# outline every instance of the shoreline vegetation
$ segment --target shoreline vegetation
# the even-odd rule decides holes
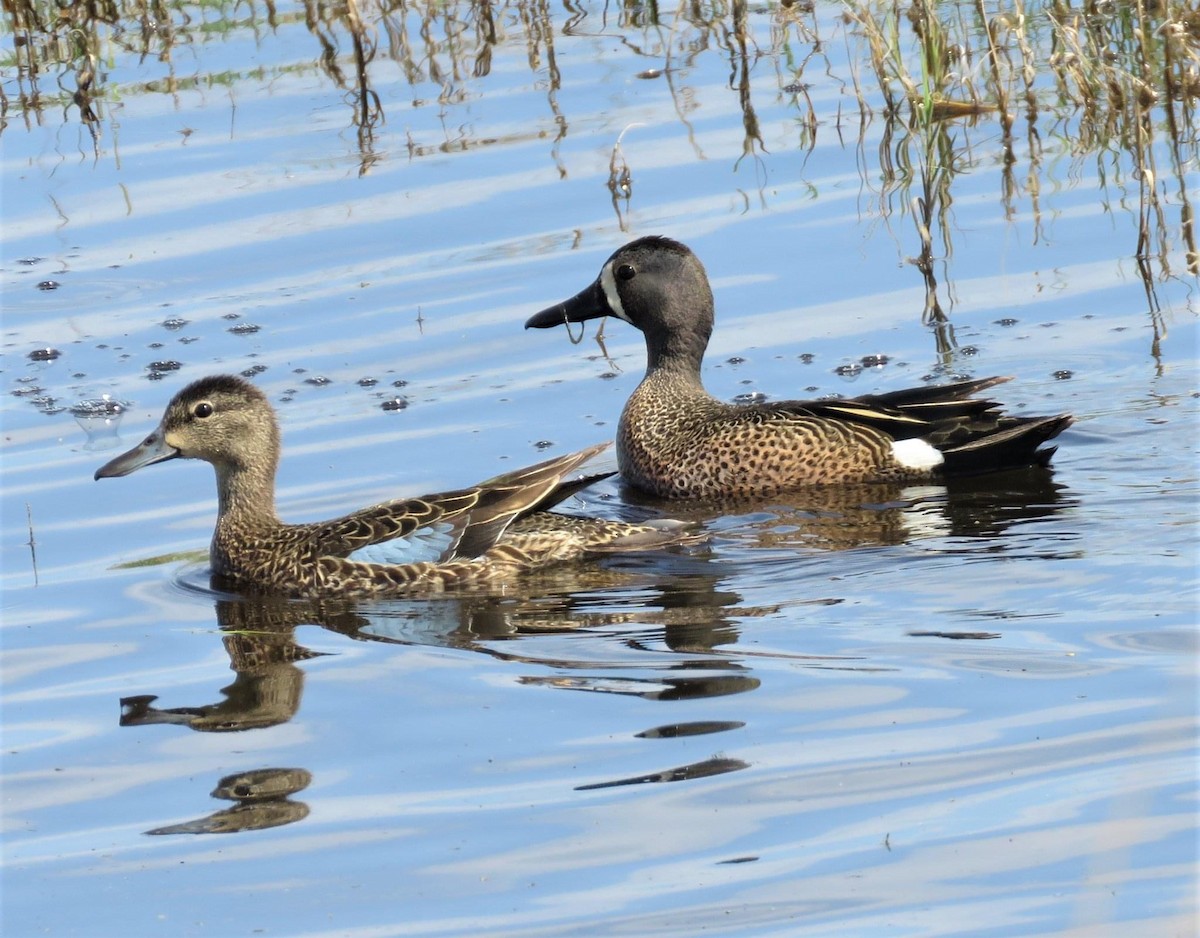
[[[1181,0],[998,1],[854,0],[840,7],[815,7],[811,0],[778,0],[752,8],[743,0],[710,0],[671,9],[629,2],[618,9],[587,10],[565,0],[559,11],[537,2],[407,3],[390,0],[313,0],[282,13],[271,0],[196,2],[101,0],[63,5],[45,0],[8,0],[3,23],[12,48],[1,52],[7,76],[0,91],[0,134],[60,121],[85,127],[97,160],[120,132],[112,104],[133,95],[177,95],[189,89],[229,88],[286,70],[319,70],[344,100],[362,175],[381,159],[376,140],[391,110],[430,105],[446,110],[486,91],[495,51],[501,44],[523,44],[531,77],[545,93],[553,135],[541,118],[527,135],[550,137],[553,159],[570,126],[557,98],[565,77],[555,48],[558,36],[612,34],[647,65],[636,77],[666,80],[681,123],[689,128],[688,66],[700,55],[718,54],[729,64],[729,90],[737,94],[743,137],[741,161],[767,158],[754,102],[773,95],[796,111],[796,147],[810,151],[823,133],[854,141],[865,215],[889,227],[899,246],[912,242],[902,234],[911,223],[918,249],[910,258],[925,284],[924,318],[944,352],[956,345],[940,286],[953,295],[948,269],[954,251],[953,180],[976,166],[1001,164],[1001,211],[1031,219],[1035,241],[1042,237],[1041,192],[1091,168],[1099,176],[1104,204],[1136,216],[1136,238],[1127,255],[1136,262],[1154,329],[1154,353],[1165,330],[1155,284],[1171,278],[1200,275],[1200,254],[1188,175],[1200,162],[1200,13]],[[312,62],[217,73],[184,70],[202,60],[182,50],[236,33],[266,44],[277,29],[302,22],[313,38]],[[632,171],[617,139],[613,142],[608,190],[622,229],[634,194]],[[436,143],[406,137],[407,158],[495,143],[461,132]],[[123,58],[158,63],[157,77],[121,86],[108,75]],[[846,91],[835,115],[819,112],[809,94],[812,82],[832,80]],[[398,68],[412,98],[384,102],[375,82],[386,67],[392,95]],[[1047,170],[1046,152],[1069,155],[1070,167]],[[836,62],[828,52],[835,42],[845,47]]]

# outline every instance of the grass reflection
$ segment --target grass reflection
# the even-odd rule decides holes
[[[705,157],[690,122],[703,100],[693,72],[705,57],[722,60],[740,121],[741,151],[734,164],[752,164],[760,201],[765,204],[768,154],[760,113],[764,102],[794,109],[790,145],[807,153],[825,131],[841,136],[855,115],[818,110],[809,89],[830,83],[853,94],[866,213],[890,226],[890,218],[910,216],[917,240],[892,232],[925,283],[924,315],[947,359],[956,345],[951,323],[954,183],[963,173],[999,162],[1004,217],[1031,217],[1035,242],[1045,240],[1042,193],[1091,168],[1098,177],[1105,209],[1134,215],[1136,235],[1129,249],[1142,277],[1157,342],[1163,331],[1155,283],[1200,269],[1187,169],[1200,159],[1196,106],[1200,93],[1200,15],[1184,0],[1067,0],[934,3],[929,0],[853,0],[840,16],[801,0],[763,8],[738,0],[708,0],[669,7],[629,0],[614,8],[548,0],[431,3],[426,0],[308,0],[284,8],[266,0],[239,3],[148,0],[101,0],[63,5],[45,0],[13,0],[4,6],[11,42],[2,102],[7,124],[14,113],[28,130],[60,112],[88,129],[98,158],[102,140],[119,132],[106,104],[134,94],[179,94],[183,89],[250,82],[260,85],[285,72],[317,71],[342,95],[356,139],[359,174],[367,174],[382,157],[380,134],[399,103],[437,109],[444,138],[435,141],[404,131],[398,142],[411,159],[462,149],[544,139],[561,176],[568,174],[558,152],[573,119],[559,100],[569,66],[560,61],[558,44],[603,36],[619,42],[632,77],[663,81],[697,158]],[[523,64],[546,101],[546,112],[505,135],[480,133],[457,111],[512,74],[493,75],[501,48]],[[312,38],[312,59],[230,71],[181,51],[233,36],[265,46],[287,25],[302,23]],[[613,145],[608,190],[618,224],[626,229],[637,167],[627,163],[618,139]],[[125,79],[132,66],[153,76],[136,82]],[[835,40],[846,48],[846,59],[829,58]],[[182,63],[196,61],[196,74],[182,74]],[[878,139],[868,130],[876,120],[884,124]]]
[[[1129,189],[1136,190],[1137,237],[1132,249],[1145,288],[1156,348],[1164,330],[1154,283],[1176,275],[1174,231],[1181,233],[1186,272],[1200,273],[1186,169],[1198,156],[1195,107],[1200,91],[1200,17],[1179,3],[1089,4],[1076,8],[1067,0],[1056,0],[1032,12],[1019,0],[988,11],[983,3],[935,4],[919,1],[907,6],[886,2],[853,4],[850,13],[875,79],[870,87],[854,82],[861,113],[872,114],[877,101],[885,124],[878,155],[879,174],[870,211],[886,220],[895,212],[911,214],[921,250],[911,261],[923,275],[926,291],[924,319],[935,328],[939,351],[947,361],[955,345],[952,327],[939,297],[938,266],[946,279],[953,251],[952,182],[990,157],[990,150],[975,152],[999,128],[1001,136],[1002,196],[1005,218],[1012,219],[1023,209],[1032,216],[1035,242],[1044,240],[1041,199],[1044,167],[1043,132],[1056,140],[1055,150],[1071,154],[1070,176],[1081,175],[1085,161],[1094,160],[1106,210],[1130,204]],[[1160,154],[1168,155],[1169,167],[1157,166]],[[1178,211],[1178,219],[1168,218],[1168,206]]]

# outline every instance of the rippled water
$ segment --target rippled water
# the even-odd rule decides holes
[[[1195,933],[1197,286],[1175,241],[1157,258],[1150,299],[1135,262],[1137,187],[1127,165],[1077,153],[1044,123],[1039,164],[1019,140],[1016,196],[1007,196],[997,133],[985,122],[955,131],[971,167],[955,179],[939,286],[954,332],[922,326],[925,286],[907,258],[919,250],[904,188],[883,191],[878,155],[892,145],[879,118],[860,129],[840,8],[750,10],[750,47],[678,17],[660,28],[598,6],[496,10],[494,47],[458,31],[455,7],[434,22],[429,56],[380,54],[369,71],[384,117],[364,135],[346,95],[315,63],[325,36],[352,88],[351,45],[341,22],[305,23],[302,6],[279,4],[273,14],[243,5],[167,59],[129,54],[112,37],[95,141],[69,104],[3,129],[3,922],[4,935],[530,935]],[[520,329],[527,315],[582,288],[620,242],[650,232],[686,239],[712,274],[719,317],[704,376],[714,394],[782,397],[899,389],[933,374],[1014,375],[1000,394],[1014,409],[1075,413],[1050,473],[1021,473],[968,485],[848,490],[738,506],[670,506],[707,527],[705,545],[546,572],[509,594],[348,604],[252,604],[208,590],[204,555],[215,507],[209,468],[179,462],[97,484],[91,472],[146,431],[182,382],[216,371],[251,371],[279,408],[286,440],[278,501],[287,519],[315,519],[387,497],[454,487],[609,437],[644,364],[640,337],[619,321],[605,324],[601,343]],[[586,492],[573,507],[618,518],[663,512],[610,481]],[[69,408],[105,397],[128,405],[76,420]],[[605,185],[621,159],[629,169],[628,200]],[[803,24],[820,27],[823,53],[808,61]],[[380,49],[406,48],[396,32],[375,32]],[[1176,232],[1180,207],[1168,198],[1166,228]]]

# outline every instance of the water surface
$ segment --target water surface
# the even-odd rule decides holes
[[[344,19],[246,5],[173,10],[171,56],[140,55],[129,34],[107,29],[92,124],[69,99],[13,118],[3,132],[3,793],[3,929],[6,935],[779,934],[1190,934],[1196,917],[1196,284],[1181,235],[1182,198],[1196,199],[1194,138],[1172,146],[1161,111],[1152,124],[1163,212],[1148,266],[1135,263],[1142,183],[1120,144],[1079,147],[1079,114],[1051,109],[1017,129],[1011,162],[994,118],[948,125],[962,160],[935,231],[940,325],[930,316],[911,204],[917,177],[885,166],[920,147],[899,141],[869,83],[861,42],[835,6],[739,8],[665,19],[598,6],[450,8],[370,20],[369,116],[356,109],[354,41]],[[524,318],[586,285],[615,246],[650,232],[685,239],[709,267],[719,312],[704,379],[720,398],[872,393],[956,375],[1013,375],[999,393],[1014,410],[1075,413],[1050,473],[1020,473],[975,484],[828,493],[733,507],[658,506],[605,481],[570,507],[615,518],[682,513],[705,523],[707,544],[544,573],[507,594],[349,604],[249,603],[208,590],[204,557],[216,503],[208,467],[178,462],[96,484],[94,468],[145,433],[183,382],[217,371],[249,372],[278,407],[286,439],[278,505],[289,521],[332,515],[378,499],[454,487],[607,438],[645,363],[640,336],[618,321],[572,345],[563,332],[523,333]],[[70,407],[106,396],[129,403],[119,421],[75,420]],[[855,75],[874,112],[861,122]]]

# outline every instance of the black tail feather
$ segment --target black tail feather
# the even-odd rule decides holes
[[[1047,466],[1057,447],[1039,448],[1073,423],[1073,418],[1069,413],[1048,417],[1001,417],[995,428],[981,433],[968,441],[942,450],[945,461],[942,470],[945,475],[969,475],[1035,465]]]
[[[983,391],[1012,380],[1010,376],[993,376],[987,378],[967,380],[941,385],[924,385],[855,398],[857,400],[897,409],[964,401]]]

